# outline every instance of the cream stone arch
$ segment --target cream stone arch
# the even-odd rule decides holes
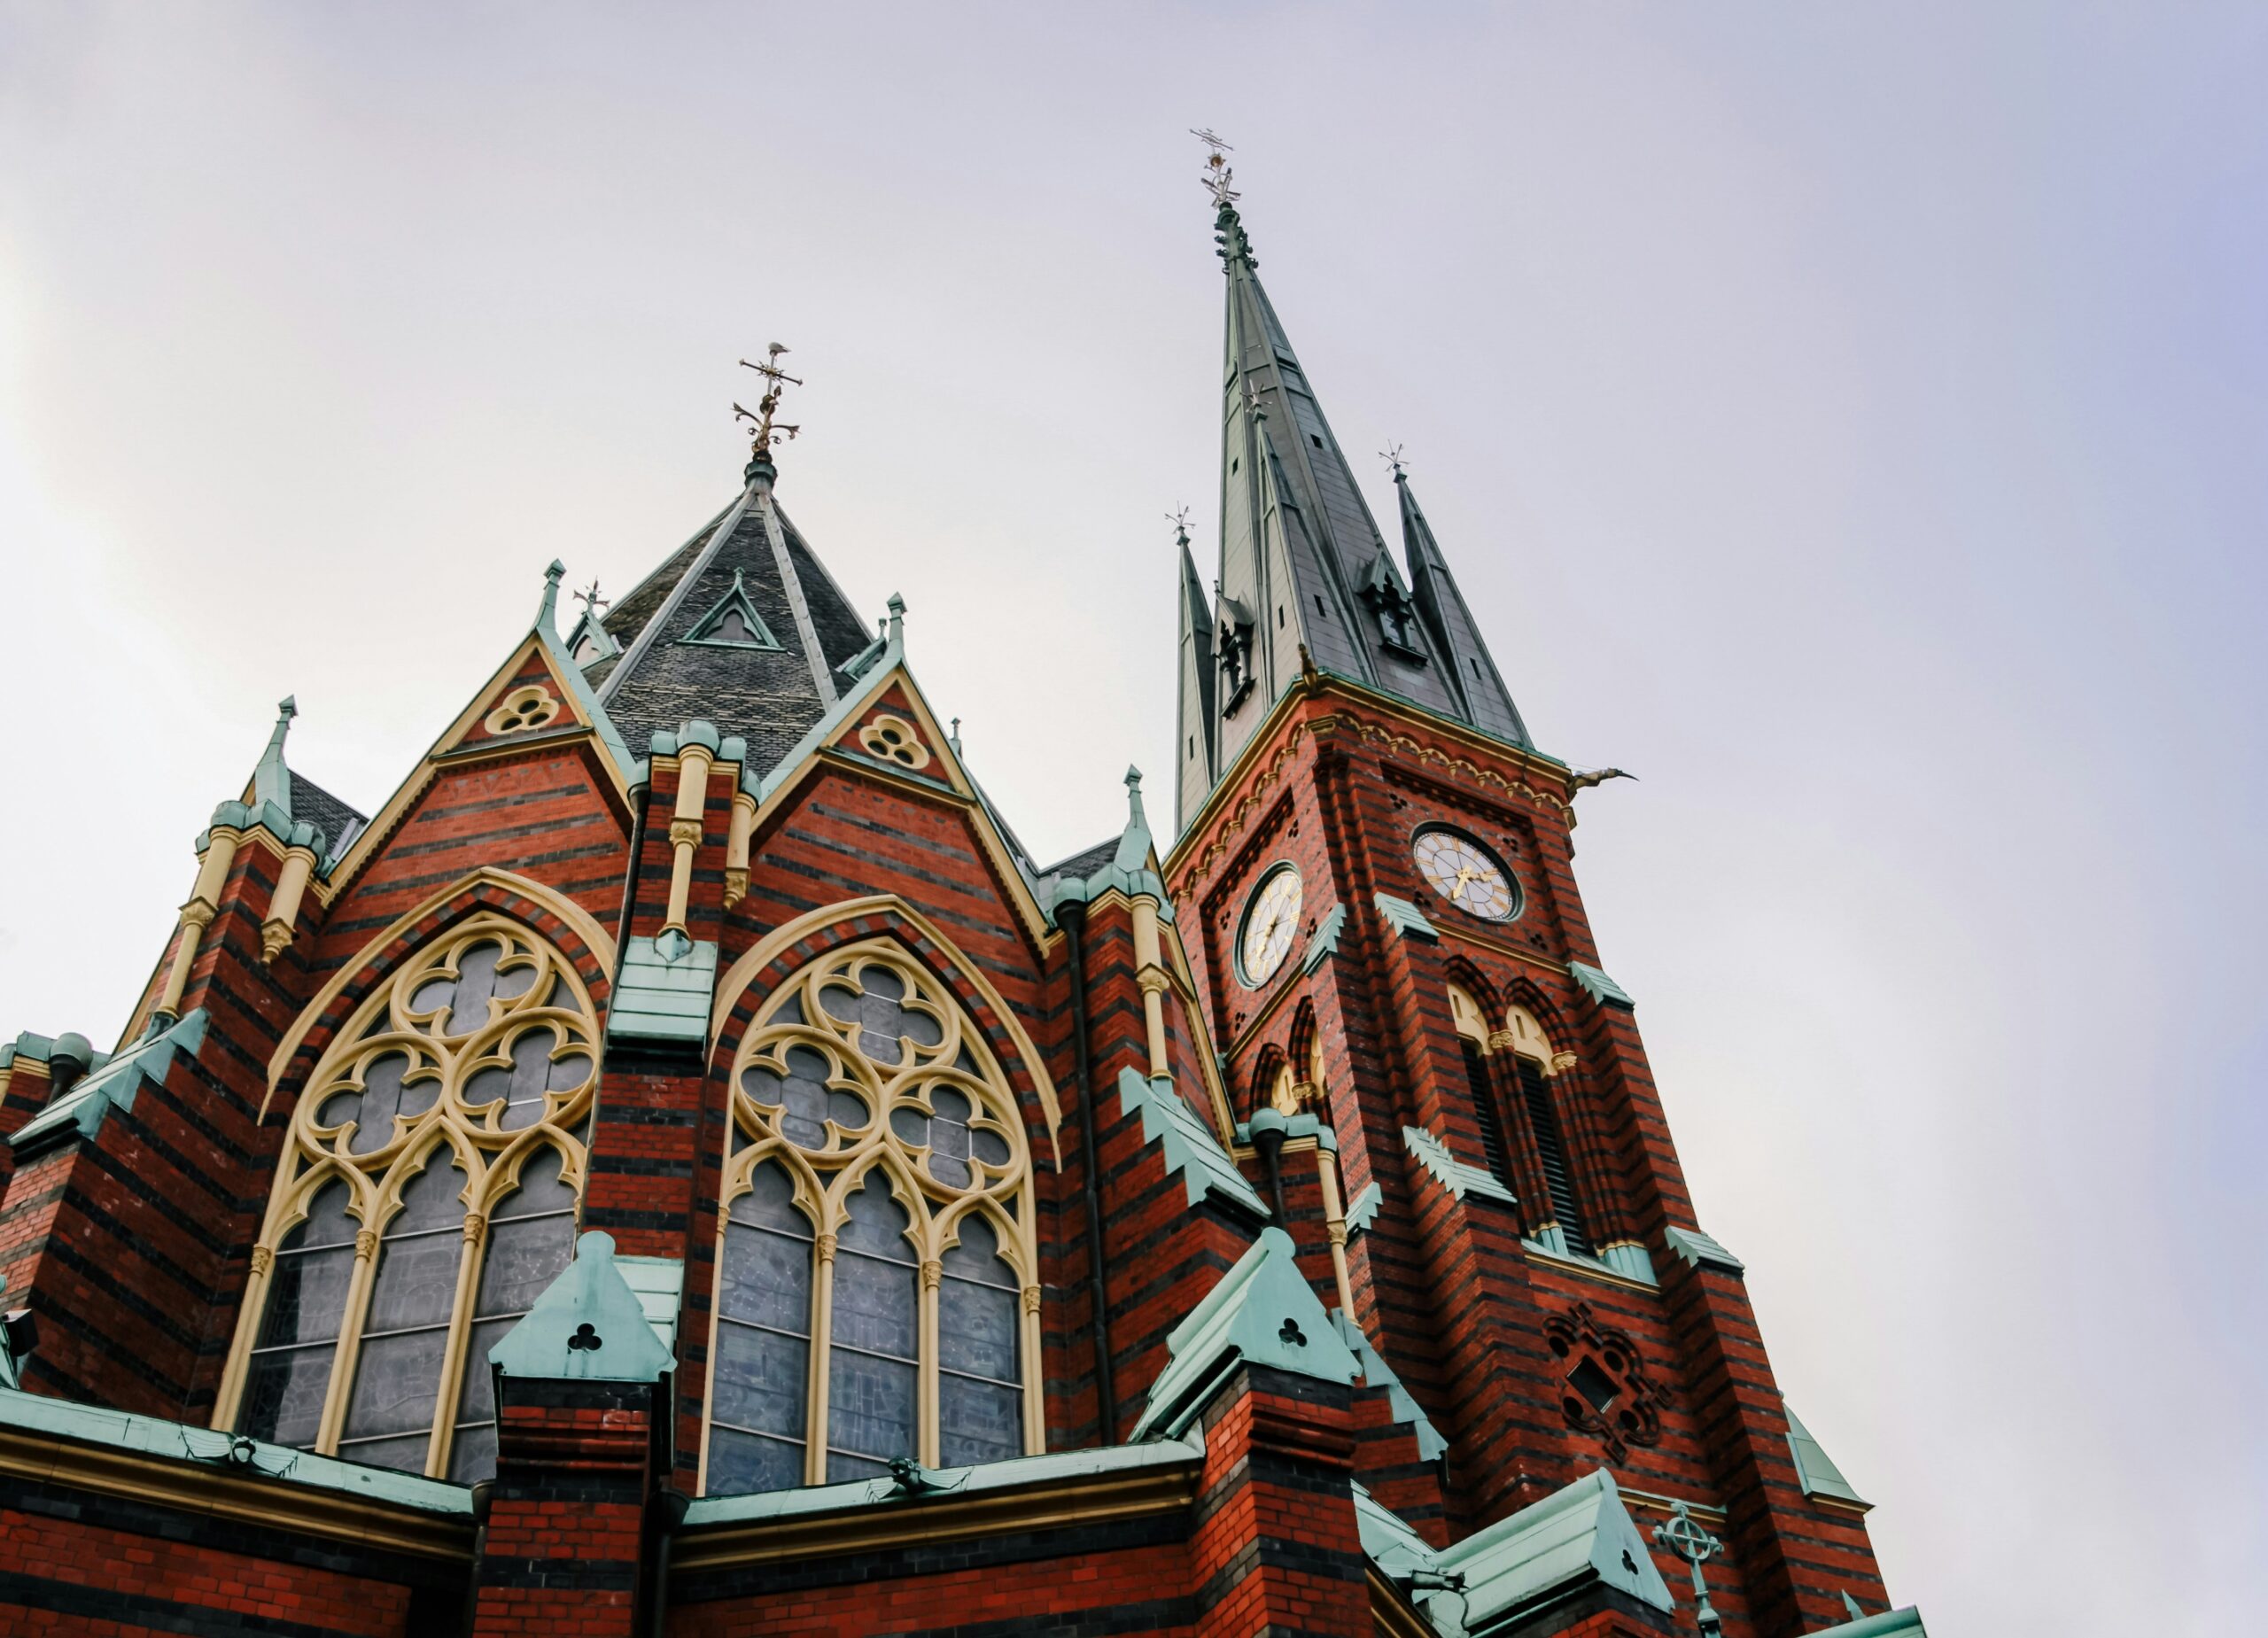
[[[759,1166],[780,1165],[812,1231],[803,1456],[804,1482],[827,1481],[836,1248],[856,1197],[878,1173],[909,1222],[904,1237],[918,1277],[914,1456],[932,1466],[942,1461],[940,1320],[944,1259],[974,1215],[988,1223],[1016,1290],[1016,1352],[1022,1453],[1044,1448],[1032,1156],[1014,1091],[989,1041],[936,973],[893,936],[874,935],[834,947],[795,969],[765,999],[730,1065],[726,1153],[718,1206],[719,1247],[730,1246],[734,1204],[752,1191]],[[701,1487],[709,1487],[718,1393],[713,1379],[703,1425]],[[742,961],[738,983],[720,989],[719,1013],[729,1009],[768,961]],[[712,1302],[709,1356],[714,1367],[724,1356],[725,1300]]]
[[[585,1138],[595,1101],[602,1038],[590,990],[570,958],[527,922],[485,907],[437,934],[376,985],[337,1033],[307,1077],[289,1125],[217,1401],[214,1426],[234,1429],[243,1414],[268,1312],[271,1276],[288,1235],[308,1218],[315,1196],[339,1178],[347,1182],[354,1252],[313,1438],[298,1441],[322,1454],[338,1453],[389,1230],[404,1209],[409,1185],[437,1166],[453,1167],[465,1180],[454,1194],[462,1246],[447,1315],[423,1473],[447,1474],[492,1220],[521,1187],[530,1159],[548,1150],[559,1157],[558,1189],[579,1203],[588,1167]],[[276,1056],[279,1067],[338,990],[338,979],[303,1013]],[[339,976],[367,968],[404,925],[397,922]],[[418,1329],[442,1330],[438,1313]],[[447,1220],[420,1233],[446,1232]]]
[[[260,1113],[263,1119],[300,1047],[338,997],[428,917],[484,886],[510,893],[555,916],[569,928],[609,974],[617,967],[616,941],[586,909],[541,882],[498,868],[487,866],[468,873],[425,898],[372,938],[331,977],[295,1019],[269,1060],[267,1089]]]

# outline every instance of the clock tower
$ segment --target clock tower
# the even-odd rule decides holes
[[[1585,781],[1533,739],[1399,462],[1392,472],[1402,551],[1390,551],[1258,275],[1252,244],[1217,165],[1216,232],[1226,277],[1220,550],[1209,595],[1181,538],[1177,842],[1163,864],[1199,994],[1222,1054],[1239,1137],[1262,1154],[1289,1130],[1326,1130],[1337,1155],[1317,1187],[1278,1194],[1309,1284],[1408,1391],[1428,1429],[1417,1451],[1381,1437],[1357,1451],[1357,1477],[1376,1501],[1437,1547],[1460,1540],[1605,1468],[1644,1533],[1679,1517],[1722,1542],[1708,1581],[1726,1633],[1790,1635],[1836,1625],[1886,1602],[1857,1495],[1782,1397],[1744,1292],[1743,1261],[1707,1232],[1678,1160],[1627,993],[1593,937],[1572,867],[1573,803]]]

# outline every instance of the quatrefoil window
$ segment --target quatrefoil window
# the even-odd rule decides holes
[[[911,770],[919,770],[931,762],[931,756],[913,724],[895,715],[880,715],[859,732],[860,743],[870,754]]]
[[[1634,1339],[1620,1330],[1602,1325],[1586,1304],[1577,1303],[1565,1313],[1545,1321],[1546,1342],[1562,1367],[1561,1409],[1567,1425],[1599,1439],[1613,1462],[1626,1459],[1628,1446],[1653,1446],[1660,1438],[1659,1409],[1672,1401],[1667,1388],[1650,1379]]]
[[[513,689],[485,718],[483,725],[491,734],[504,734],[526,732],[548,726],[558,718],[562,710],[559,701],[541,684],[529,684]]]

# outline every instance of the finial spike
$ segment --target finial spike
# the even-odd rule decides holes
[[[1188,507],[1184,505],[1166,515],[1169,520],[1175,524],[1177,544],[1185,548],[1190,544],[1187,532]]]
[[[886,602],[889,612],[887,625],[889,640],[893,645],[903,645],[903,623],[906,606],[900,594],[893,593]]]
[[[565,565],[555,558],[545,571],[545,586],[541,594],[536,623],[540,626],[555,627],[558,590],[565,571]]]

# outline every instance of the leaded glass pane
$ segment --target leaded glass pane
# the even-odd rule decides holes
[[[317,1124],[334,1128],[353,1118],[357,1127],[347,1145],[351,1153],[368,1154],[383,1147],[396,1137],[396,1116],[413,1117],[431,1107],[439,1091],[439,1079],[429,1074],[413,1080],[408,1078],[414,1062],[407,1053],[385,1052],[372,1060],[362,1070],[362,1091],[344,1090],[327,1099],[316,1115]]]
[[[943,1464],[951,1466],[1006,1460],[1023,1454],[1021,1429],[1021,1390],[951,1375],[942,1375],[939,1381],[940,1456]]]
[[[840,1233],[834,1275],[833,1328],[829,1355],[829,1476],[862,1477],[890,1458],[915,1454],[918,1275],[905,1232],[911,1222],[878,1169],[848,1200],[849,1219]]]
[[[462,1192],[466,1176],[437,1153],[424,1169],[402,1186],[400,1209],[385,1226],[339,1453],[349,1460],[416,1471],[424,1466],[424,1449],[416,1440],[385,1437],[430,1432],[463,1249]]]
[[[563,1178],[563,1161],[558,1151],[547,1145],[530,1156],[521,1169],[518,1186],[493,1208],[486,1237],[450,1449],[449,1475],[461,1483],[487,1477],[493,1470],[493,1382],[487,1355],[566,1267],[573,1252],[575,1192]]]
[[[251,1362],[239,1429],[251,1437],[293,1446],[311,1446],[315,1440],[353,1271],[353,1244],[357,1226],[347,1213],[350,1188],[341,1180],[322,1186],[314,1196],[307,1218],[287,1233],[278,1246],[269,1279],[267,1308]]]
[[[572,1091],[589,1076],[593,1060],[586,1054],[570,1052],[554,1061],[551,1055],[560,1044],[556,1030],[540,1025],[518,1036],[510,1046],[511,1066],[490,1066],[468,1077],[463,1094],[466,1103],[475,1108],[501,1100],[506,1105],[499,1124],[507,1130],[522,1130],[540,1119],[548,1092]]]
[[[491,1022],[491,1000],[517,998],[531,989],[537,975],[534,966],[524,961],[499,972],[499,964],[505,951],[500,943],[484,941],[467,947],[459,957],[457,976],[438,975],[419,987],[409,1002],[413,1012],[423,1014],[445,1005],[449,1009],[440,1025],[447,1035],[463,1037]]]
[[[876,1063],[892,1067],[902,1062],[902,1036],[920,1046],[936,1046],[944,1038],[936,1019],[903,1005],[907,989],[899,975],[879,965],[869,965],[859,976],[859,991],[855,995],[843,987],[830,986],[822,992],[822,1004],[834,1018],[859,1025],[858,1049]]]
[[[804,1441],[799,1438],[792,1441],[762,1437],[718,1425],[712,1427],[705,1482],[707,1494],[751,1494],[800,1487],[804,1482]]]
[[[865,1102],[854,1093],[828,1085],[832,1067],[824,1054],[809,1047],[795,1046],[783,1054],[786,1075],[767,1065],[750,1066],[741,1077],[744,1091],[757,1104],[780,1110],[776,1123],[781,1134],[804,1148],[824,1149],[828,1142],[825,1122],[831,1118],[847,1130],[862,1130],[870,1119]]]

